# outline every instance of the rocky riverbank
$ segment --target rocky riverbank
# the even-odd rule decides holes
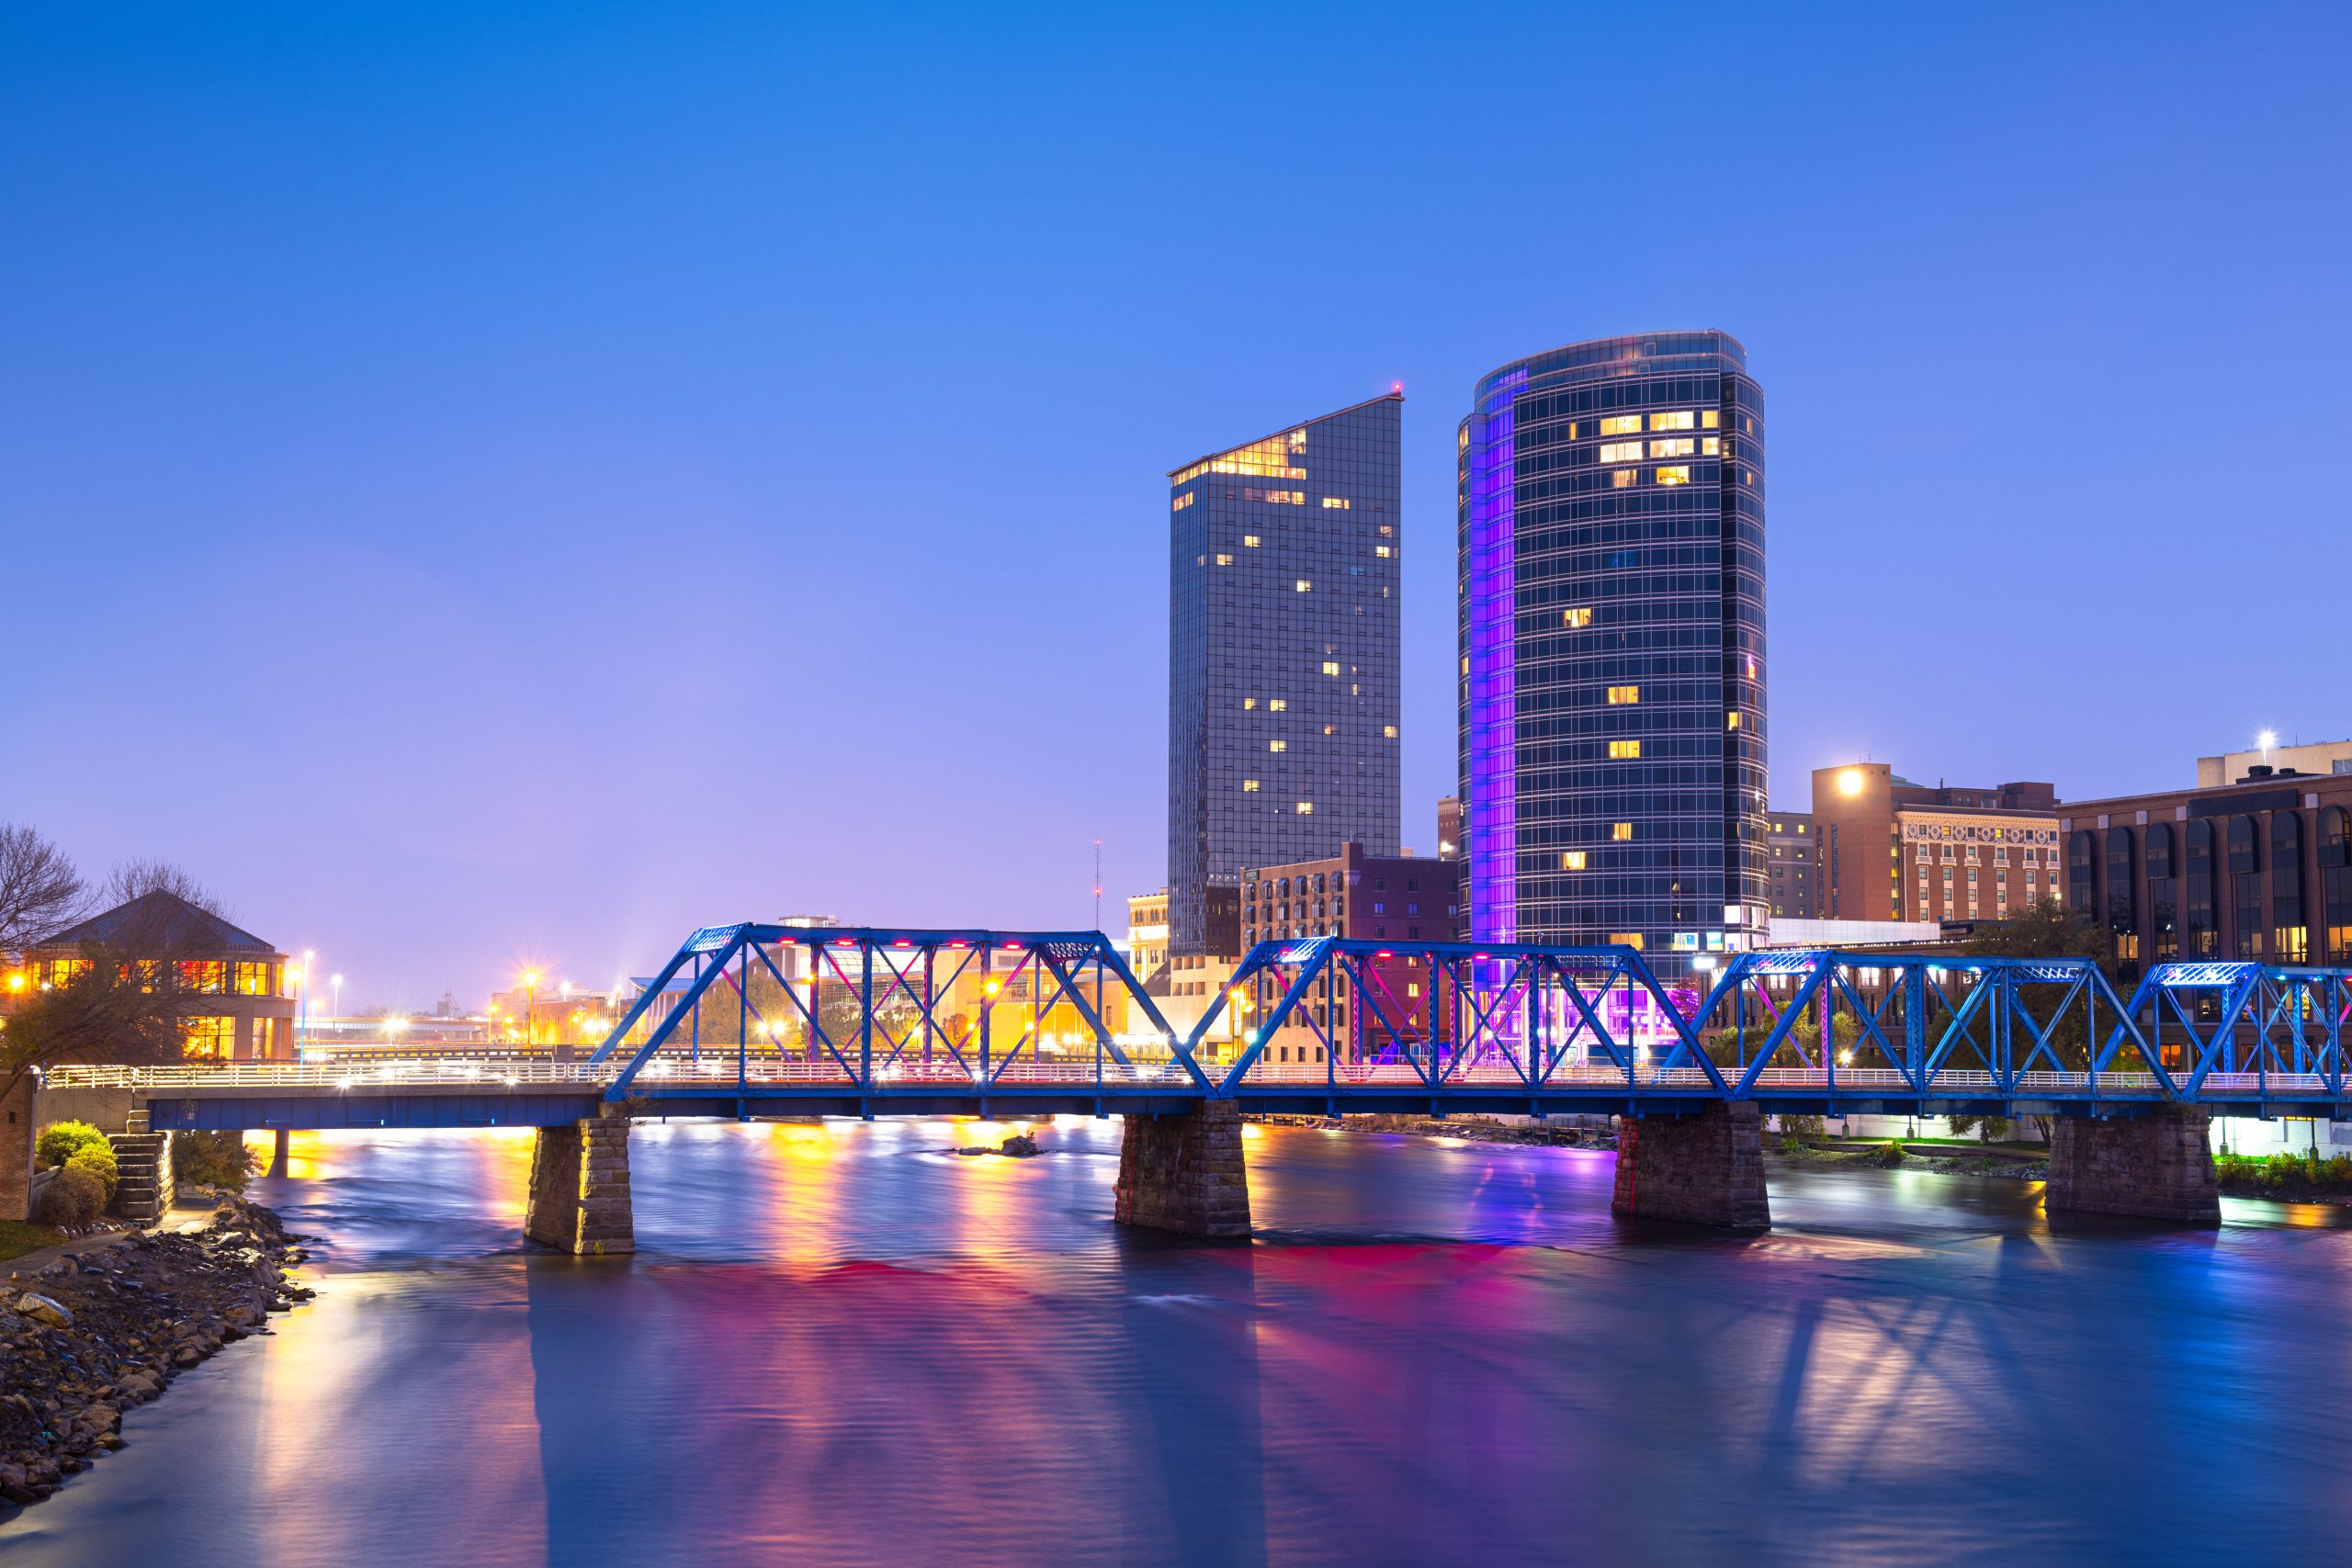
[[[14,1272],[0,1295],[0,1499],[17,1506],[37,1501],[123,1442],[119,1430],[123,1410],[160,1396],[172,1379],[231,1342],[266,1329],[266,1316],[313,1294],[286,1278],[285,1268],[306,1257],[269,1210],[224,1195],[202,1229],[149,1231],[71,1251],[34,1269]]]

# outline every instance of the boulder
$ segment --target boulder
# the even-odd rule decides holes
[[[17,1312],[50,1326],[60,1328],[70,1326],[73,1322],[73,1314],[62,1304],[49,1297],[28,1292],[17,1297],[13,1304]]]

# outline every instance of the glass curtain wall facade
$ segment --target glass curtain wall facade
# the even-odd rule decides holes
[[[1171,545],[1169,874],[1170,953],[1193,956],[1207,951],[1209,887],[1238,886],[1241,869],[1329,859],[1352,840],[1375,857],[1398,853],[1399,829],[1400,393],[1339,411],[1170,472]]]
[[[1571,345],[1505,366],[1481,380],[1458,434],[1458,759],[1470,867],[1470,923],[1476,940],[1561,942],[1636,942],[1669,972],[1707,966],[1704,955],[1760,941],[1769,905],[1766,705],[1764,410],[1737,339],[1716,331],[1625,336]]]

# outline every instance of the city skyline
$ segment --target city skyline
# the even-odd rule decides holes
[[[1165,65],[1127,21],[1080,37],[942,16],[921,39],[869,21],[706,14],[654,37],[615,18],[495,18],[419,31],[318,16],[242,35],[200,17],[102,32],[85,17],[15,15],[2,25],[0,132],[43,152],[0,173],[16,243],[0,259],[0,502],[25,583],[108,586],[102,611],[67,592],[20,593],[1,636],[25,681],[0,768],[0,817],[40,827],[93,872],[141,855],[183,863],[248,927],[351,975],[350,1006],[483,996],[526,964],[604,987],[709,920],[811,910],[900,924],[1087,924],[1097,837],[1112,898],[1163,880],[1165,458],[1404,384],[1403,507],[1425,530],[1403,565],[1401,806],[1407,843],[1453,780],[1453,563],[1427,528],[1450,513],[1452,415],[1478,374],[1529,348],[1688,321],[1736,331],[1768,372],[1773,412],[1773,805],[1797,809],[1812,766],[1928,755],[1955,776],[2047,778],[2075,799],[2187,785],[2198,755],[2347,733],[2320,614],[2277,616],[2258,682],[2232,659],[2168,659],[2159,685],[2106,680],[2155,604],[2194,604],[2225,563],[2296,561],[2346,524],[2335,498],[2245,469],[2221,415],[2279,408],[2334,429],[2346,328],[2268,283],[2341,252],[2345,217],[2308,198],[2334,164],[2323,62],[2343,18],[2315,8],[2304,24],[2210,37],[2181,15],[2120,31],[2086,17],[2036,17],[2030,52],[2000,16],[1834,20],[1713,14],[1709,46],[1748,62],[1706,121],[1662,128],[1641,155],[1707,167],[1736,121],[1745,152],[1735,263],[1669,224],[1595,228],[1583,200],[1620,163],[1590,132],[1647,102],[1639,72],[1596,76],[1585,122],[1531,133],[1555,173],[1511,217],[1524,267],[1465,243],[1454,199],[1496,93],[1541,83],[1560,48],[1641,59],[1641,18],[1532,18],[1509,60],[1448,27],[1368,31],[1338,77],[1298,85],[1267,62],[1227,67],[1233,116],[1133,117]],[[1390,154],[1325,175],[1352,223],[1268,225],[1205,265],[1163,196],[1274,149],[1317,158],[1373,133]],[[2007,615],[1921,626],[1911,598],[1970,578],[2041,589]],[[958,404],[875,463],[877,412],[909,404],[913,371]],[[698,84],[648,132],[644,95],[678,79]],[[1282,331],[1200,333],[1198,326],[1283,310]],[[2165,96],[2207,107],[2150,127],[2138,107]]]

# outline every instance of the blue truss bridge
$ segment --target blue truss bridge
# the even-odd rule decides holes
[[[742,922],[693,932],[604,1041],[576,1061],[461,1049],[367,1061],[55,1069],[55,1086],[130,1088],[159,1130],[515,1125],[571,1130],[634,1116],[1124,1114],[1136,1124],[1248,1113],[1616,1114],[1652,1148],[1720,1124],[1740,1148],[1764,1113],[2051,1116],[2082,1127],[2216,1114],[2349,1119],[2345,1052],[2352,970],[2209,961],[2157,963],[2123,998],[2090,961],[1823,951],[1730,953],[1705,989],[1665,986],[1634,948],[1306,939],[1261,944],[1175,1023],[1102,933],[812,928]]]

